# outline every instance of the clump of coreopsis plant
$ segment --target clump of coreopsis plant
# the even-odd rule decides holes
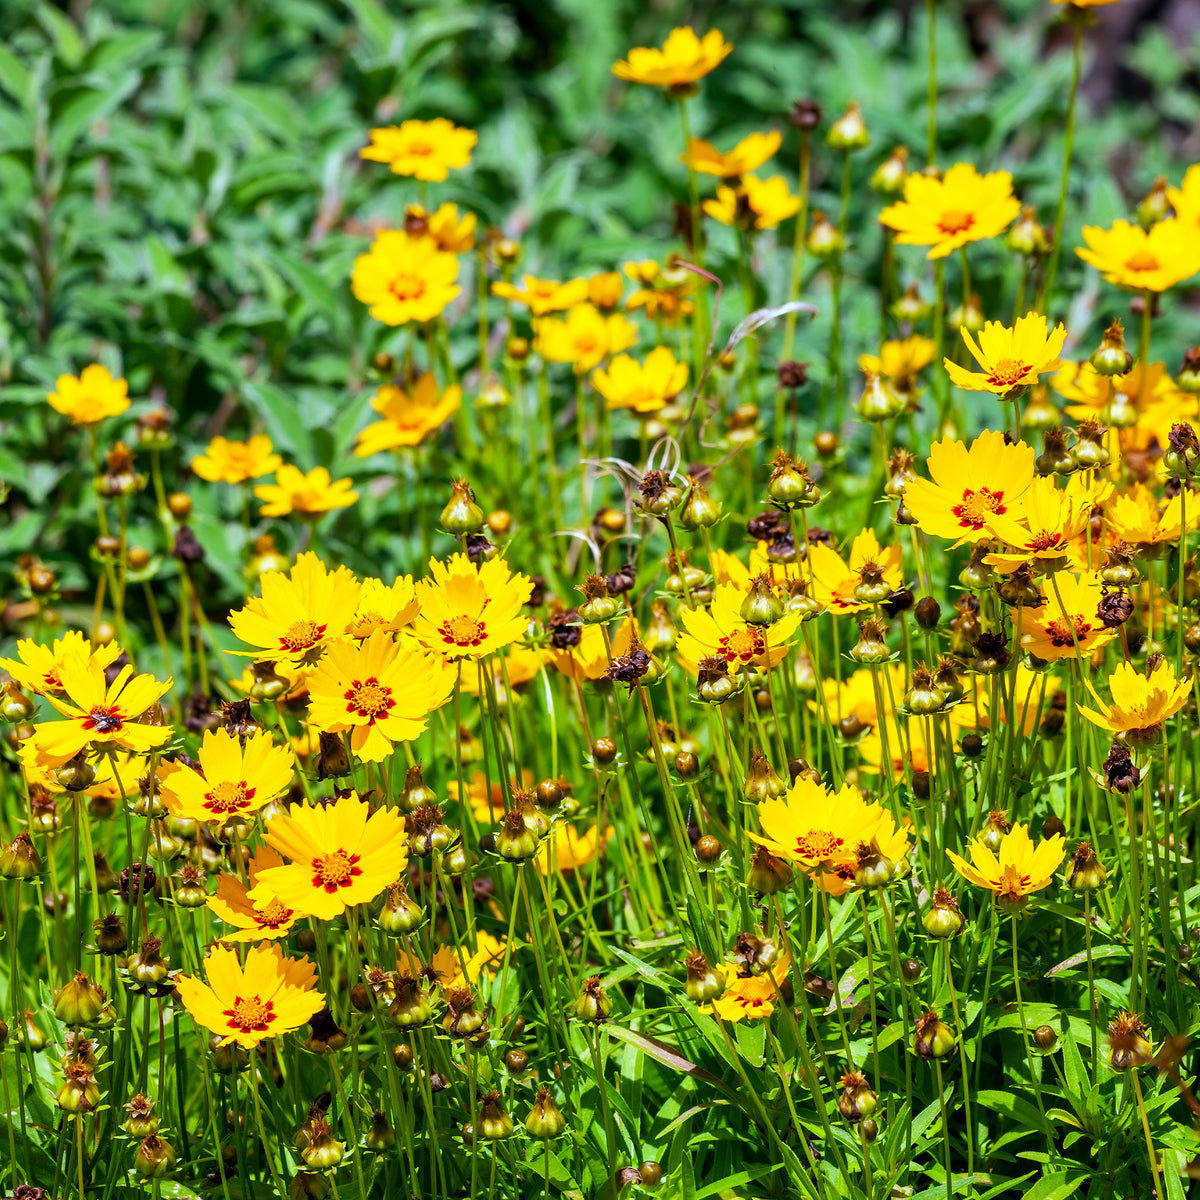
[[[1067,242],[1081,57],[1092,4],[1078,0],[1062,13],[1075,46],[1057,207],[1038,213],[998,163],[940,160],[934,66],[925,161],[903,144],[866,168],[873,133],[857,104],[832,119],[803,99],[770,131],[693,137],[694,96],[736,51],[720,31],[681,27],[614,64],[617,79],[660,90],[655,120],[679,119],[680,242],[658,259],[525,271],[519,240],[485,229],[448,183],[478,149],[478,134],[441,117],[372,128],[361,158],[394,174],[400,215],[353,258],[349,281],[377,386],[348,474],[286,461],[250,406],[241,433],[193,445],[158,404],[128,425],[129,385],[99,363],[68,365],[47,402],[95,480],[85,603],[68,607],[56,572],[30,552],[15,582],[21,636],[1,663],[0,1189],[14,1196],[394,1197],[663,1194],[830,1197],[1185,1196],[1200,1171],[1193,1037],[1200,1014],[1196,666],[1200,652],[1200,348],[1170,343],[1155,324],[1200,274],[1200,164],[1150,194],[1137,211]],[[390,489],[411,489],[406,573],[353,571],[327,541],[341,513]],[[241,538],[246,594],[229,609],[214,598],[193,497],[206,488]],[[848,374],[843,352],[850,295],[877,311],[879,339]],[[1061,268],[1077,255],[1104,335],[1084,337]],[[842,176],[840,210],[818,211],[810,170],[825,155]],[[879,199],[869,228],[850,222],[850,193],[868,183]],[[880,253],[852,280],[848,251],[871,237]],[[477,327],[469,361],[450,326]]]

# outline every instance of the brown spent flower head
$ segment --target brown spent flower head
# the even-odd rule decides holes
[[[606,677],[613,682],[628,684],[630,694],[635,690],[641,680],[650,670],[652,663],[651,655],[640,645],[634,643],[627,654],[613,657]]]
[[[815,100],[805,98],[794,101],[789,114],[789,121],[796,128],[804,132],[810,132],[820,124],[823,114],[822,106]]]
[[[1133,791],[1141,781],[1141,770],[1134,764],[1130,750],[1115,739],[1111,745],[1110,751],[1104,764],[1103,771],[1105,786],[1111,791],[1126,795]]]

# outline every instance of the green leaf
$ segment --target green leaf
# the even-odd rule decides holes
[[[73,22],[63,13],[49,4],[40,3],[37,10],[37,19],[53,40],[59,56],[67,66],[74,68],[78,66],[83,56],[84,48],[83,39]]]
[[[1023,1194],[1022,1200],[1064,1200],[1075,1193],[1090,1177],[1089,1173],[1077,1170],[1073,1171],[1060,1171],[1045,1175]]]
[[[28,107],[31,97],[32,74],[4,43],[0,41],[0,87],[24,107]]]

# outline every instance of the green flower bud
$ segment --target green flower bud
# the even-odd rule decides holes
[[[847,151],[864,148],[869,144],[869,135],[862,115],[861,108],[857,103],[850,103],[843,114],[833,122],[826,136],[827,144],[833,149]]]
[[[53,1009],[56,1018],[65,1025],[74,1026],[91,1025],[102,1012],[105,1002],[105,993],[81,971],[76,971],[74,977],[53,993]]]
[[[750,590],[740,606],[740,617],[749,625],[757,627],[767,627],[778,621],[784,615],[784,605],[771,582],[764,576],[757,576],[751,581]]]
[[[514,1124],[512,1117],[501,1107],[499,1093],[491,1090],[480,1097],[480,1110],[474,1126],[478,1131],[479,1136],[487,1140],[499,1140],[507,1137],[513,1132]]]
[[[923,917],[923,925],[927,934],[934,939],[947,939],[958,935],[964,927],[964,921],[955,898],[946,890],[940,887],[936,891],[930,908]]]
[[[696,1003],[706,1003],[719,996],[724,992],[726,981],[724,967],[710,965],[707,959],[698,952],[693,952],[685,961],[687,973],[685,984],[685,991],[689,999]]]
[[[134,1168],[138,1175],[146,1179],[158,1179],[168,1175],[176,1160],[175,1151],[169,1143],[152,1133],[144,1138],[135,1153]]]
[[[461,478],[451,482],[451,496],[440,517],[440,525],[446,532],[456,536],[478,533],[484,524],[484,514],[481,508],[476,502],[474,493],[466,480]]]
[[[10,679],[0,686],[0,720],[14,724],[28,721],[35,711],[35,706],[32,700],[26,696],[15,681]]]
[[[41,872],[42,866],[40,858],[28,834],[23,832],[17,834],[9,845],[0,855],[0,875],[9,879],[28,879],[37,877]]]
[[[550,1140],[559,1136],[565,1127],[565,1119],[553,1099],[549,1087],[541,1086],[537,1091],[534,1103],[525,1119],[525,1127],[528,1134],[537,1140]]]
[[[597,1023],[606,1020],[612,1012],[612,1002],[604,991],[599,976],[591,976],[584,983],[575,1006],[575,1014],[578,1019]]]
[[[384,1112],[375,1109],[372,1116],[371,1124],[364,1137],[364,1142],[367,1149],[374,1153],[383,1153],[392,1148],[396,1142],[396,1136]]]
[[[1122,325],[1119,320],[1114,320],[1104,334],[1100,345],[1090,356],[1091,365],[1100,375],[1111,377],[1127,374],[1132,368],[1133,358],[1126,348]]]
[[[955,1050],[956,1038],[950,1027],[940,1020],[937,1011],[931,1008],[916,1021],[914,1033],[914,1049],[919,1057],[928,1060],[945,1058]]]

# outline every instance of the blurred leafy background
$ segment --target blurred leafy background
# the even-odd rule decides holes
[[[44,403],[56,377],[97,359],[128,378],[139,408],[165,402],[178,416],[168,486],[186,486],[188,460],[212,434],[266,430],[289,460],[378,482],[332,524],[333,551],[360,569],[413,568],[414,547],[396,534],[420,487],[442,490],[450,465],[426,458],[390,487],[391,461],[357,461],[350,452],[375,387],[366,364],[398,335],[373,324],[349,293],[350,266],[378,224],[400,225],[410,186],[356,156],[371,125],[441,115],[480,131],[473,163],[437,191],[523,243],[523,268],[556,278],[675,250],[674,204],[687,198],[677,115],[656,89],[626,87],[611,76],[611,63],[633,44],[657,44],[673,24],[718,25],[738,48],[695,103],[693,131],[724,146],[753,129],[781,128],[785,144],[774,165],[794,183],[797,137],[785,118],[795,98],[816,97],[830,118],[850,101],[862,103],[873,143],[856,158],[848,278],[875,270],[880,241],[868,176],[896,144],[907,143],[920,166],[925,133],[927,19],[922,3],[646,4],[633,0],[385,5],[377,1],[127,0],[62,7],[11,0],[0,11],[0,474],[10,490],[0,523],[0,570],[31,549],[57,568],[67,589],[85,584],[72,514],[90,501],[84,445]],[[1124,0],[1090,29],[1062,278],[1077,289],[1071,323],[1077,336],[1117,313],[1094,311],[1099,292],[1070,253],[1083,223],[1124,215],[1160,172],[1175,180],[1200,153],[1200,6],[1192,0]],[[1050,221],[1060,167],[1070,36],[1043,0],[938,1],[940,159],[1013,170],[1018,193]],[[239,596],[245,533],[215,488],[197,489],[193,524],[206,550],[213,595]],[[878,321],[865,288],[861,304],[849,293],[847,363],[877,338]],[[467,255],[453,350],[464,367],[474,351],[473,259]],[[814,170],[814,205],[836,208],[839,165],[819,141]],[[983,302],[1017,266],[997,244],[976,266]],[[782,299],[787,258],[761,237],[758,264],[770,300]],[[732,281],[734,244],[715,233],[710,266]],[[821,320],[804,330],[806,358],[823,355],[826,332]],[[805,285],[819,300],[826,286],[821,276]],[[1167,315],[1188,334],[1189,313]]]

